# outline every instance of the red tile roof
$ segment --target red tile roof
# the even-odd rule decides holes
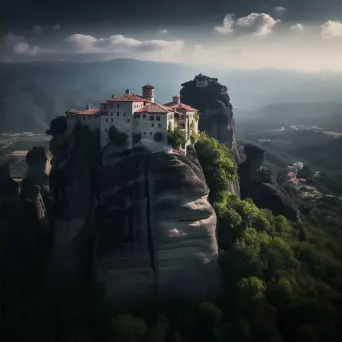
[[[95,115],[100,114],[101,110],[98,108],[91,108],[81,111],[79,111],[78,114],[83,115]]]
[[[293,172],[289,172],[288,175],[290,177],[294,177],[297,175]]]
[[[104,102],[103,103],[103,104],[111,102],[146,102],[147,100],[139,96],[131,94],[126,94],[124,95],[112,98]]]
[[[70,109],[64,113],[69,114],[78,114],[79,112],[79,110],[74,109]]]
[[[171,108],[161,105],[155,103],[151,103],[135,111],[135,113],[164,113],[173,112],[173,110]]]
[[[173,104],[175,103],[171,102],[164,105],[168,106],[174,110],[183,110],[191,112],[194,112],[198,110],[194,108],[192,108],[192,107],[182,103]]]
[[[141,88],[146,89],[154,89],[156,88],[151,85],[147,84]]]

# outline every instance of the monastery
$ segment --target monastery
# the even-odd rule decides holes
[[[190,140],[191,131],[198,132],[197,110],[185,104],[181,103],[178,95],[173,96],[171,102],[162,105],[155,102],[155,89],[152,85],[146,84],[142,89],[142,96],[131,94],[129,90],[126,90],[124,95],[118,96],[113,95],[110,99],[101,103],[99,108],[91,108],[87,104],[85,110],[79,110],[71,109],[65,112],[67,120],[68,132],[72,131],[78,122],[83,125],[87,125],[90,130],[100,134],[101,148],[109,143],[109,137],[108,133],[111,126],[113,126],[119,131],[127,134],[130,142],[135,134],[141,136],[142,141],[147,140],[157,141],[162,144],[167,144],[167,132],[179,128],[184,130],[188,144]],[[158,137],[156,140],[156,133]]]

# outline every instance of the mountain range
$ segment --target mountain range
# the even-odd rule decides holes
[[[72,107],[82,108],[87,104],[97,106],[102,101],[114,94],[122,93],[128,88],[134,93],[140,94],[140,87],[147,83],[153,84],[156,88],[156,101],[163,103],[169,101],[172,95],[180,91],[180,83],[193,78],[197,73],[210,74],[218,77],[221,83],[226,85],[237,113],[255,109],[274,103],[308,102],[315,108],[315,102],[340,102],[340,90],[342,86],[342,74],[326,71],[318,73],[305,73],[266,69],[260,70],[224,70],[193,67],[179,64],[147,62],[132,60],[117,60],[107,62],[78,63],[61,62],[55,63],[38,63],[0,64],[0,131],[5,132],[31,131],[40,132],[45,130],[50,120],[57,115],[62,115],[64,111]]]

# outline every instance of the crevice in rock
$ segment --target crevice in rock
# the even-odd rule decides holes
[[[152,268],[154,276],[154,293],[158,295],[157,277],[155,261],[155,256],[153,238],[151,223],[150,208],[151,210],[150,188],[150,186],[148,174],[148,170],[151,157],[151,154],[149,154],[145,162],[145,187],[146,209],[146,213],[147,235],[147,246],[149,251],[151,268]]]

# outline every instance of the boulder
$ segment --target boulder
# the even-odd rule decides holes
[[[238,166],[238,171],[240,182],[241,198],[251,198],[258,207],[270,209],[274,215],[282,215],[290,220],[295,221],[299,220],[300,212],[294,201],[280,184],[276,180],[273,174],[268,170],[264,169],[262,165],[265,159],[265,150],[258,146],[251,144],[246,144],[244,147],[244,151],[246,156],[246,160]]]
[[[118,304],[123,303],[127,305],[154,296],[169,298],[190,298],[204,294],[216,296],[221,283],[221,275],[217,262],[218,248],[215,234],[216,226],[216,217],[213,209],[207,199],[209,191],[194,149],[190,147],[187,157],[183,152],[174,150],[154,152],[142,145],[118,152],[115,144],[109,144],[102,156],[102,166],[100,170],[99,201],[98,213],[96,218],[97,240],[95,251],[98,269],[97,278],[105,286],[105,298]]]

